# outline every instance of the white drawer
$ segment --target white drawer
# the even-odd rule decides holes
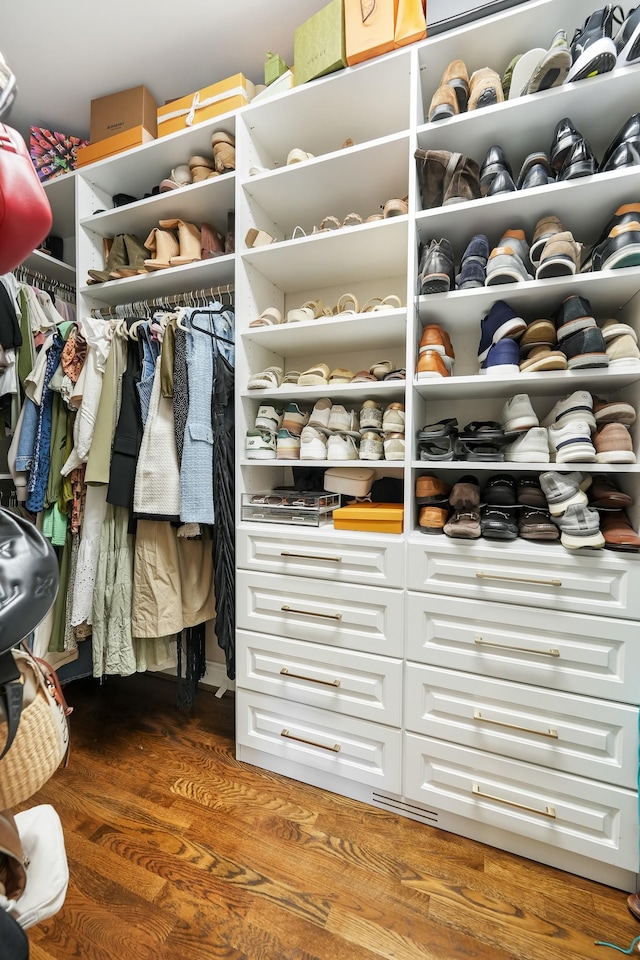
[[[612,555],[604,551],[593,551],[577,557],[557,544],[554,549],[528,544],[521,547],[514,544],[467,543],[432,537],[437,543],[408,542],[408,589],[488,600],[510,602],[567,611],[626,618],[640,618],[640,567],[637,560]]]
[[[638,711],[635,707],[545,690],[522,684],[516,684],[465,673],[408,663],[405,680],[405,727],[417,733],[551,768],[556,770],[606,782],[635,790],[638,768]]]
[[[402,721],[402,661],[353,651],[346,651],[323,645],[253,633],[237,631],[237,682],[238,686],[323,708],[338,713],[399,727]]]
[[[404,581],[404,545],[402,541],[393,539],[359,537],[351,535],[341,536],[339,532],[329,537],[318,533],[286,533],[286,538],[267,529],[263,532],[238,530],[236,545],[237,567],[271,573],[318,578],[340,583],[357,583],[402,588]]]
[[[633,791],[600,783],[441,741],[405,733],[404,796],[436,810],[440,810],[554,846],[557,850],[574,853],[635,872],[638,864],[637,793]]]
[[[300,763],[330,774],[394,792],[399,792],[401,779],[401,730],[337,714],[331,712],[246,690],[236,690],[236,722],[238,743],[295,763]]]
[[[237,576],[237,624],[239,628],[302,640],[308,640],[371,653],[402,657],[404,592],[356,585],[335,584],[324,581],[240,571]]]
[[[598,698],[637,704],[640,697],[640,646],[637,623],[630,621],[563,613],[554,613],[511,605],[413,593],[407,593],[407,659],[454,669],[528,683]]]

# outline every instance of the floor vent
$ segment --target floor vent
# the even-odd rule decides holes
[[[434,826],[438,826],[438,813],[421,807],[406,801],[374,792],[372,795],[372,803],[382,808]]]

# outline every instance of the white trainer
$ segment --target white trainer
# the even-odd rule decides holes
[[[255,430],[267,430],[273,433],[277,433],[282,421],[283,410],[268,404],[263,404],[258,409],[255,421]]]
[[[385,459],[390,461],[395,460],[404,460],[405,456],[405,439],[404,434],[396,433],[391,434],[386,434],[384,440],[384,449]]]
[[[300,460],[327,460],[327,443],[325,435],[319,430],[309,425],[303,428],[300,439]]]
[[[533,409],[529,396],[525,394],[518,394],[509,399],[505,404],[502,411],[501,422],[505,432],[524,431],[540,426],[538,417]]]
[[[596,462],[596,451],[591,439],[591,428],[587,420],[573,420],[560,427],[549,426],[548,430],[549,442],[552,453],[552,461],[565,463],[580,462]]]
[[[246,457],[249,459],[276,459],[276,438],[274,434],[267,430],[261,429],[247,430],[245,445]]]
[[[511,443],[506,445],[504,449],[504,455],[505,461],[517,462],[546,463],[550,461],[548,434],[547,429],[543,427],[534,427],[524,433]]]
[[[335,433],[331,435],[328,440],[327,447],[327,459],[340,461],[359,460],[358,448],[353,437],[349,435]]]
[[[596,426],[593,410],[593,397],[588,391],[578,390],[556,403],[549,413],[541,422],[542,426],[558,428],[564,426],[571,421],[583,421],[588,423],[592,431]]]
[[[326,430],[331,412],[332,406],[331,400],[327,398],[322,398],[317,401],[311,413],[307,425],[320,429]]]

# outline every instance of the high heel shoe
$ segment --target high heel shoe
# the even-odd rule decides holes
[[[145,261],[149,256],[150,252],[147,248],[137,236],[130,234],[124,234],[124,240],[127,254],[128,266],[124,266],[111,272],[110,279],[118,279],[147,273],[148,269],[145,266]]]
[[[177,229],[178,235],[179,250],[169,258],[169,266],[177,266],[188,264],[202,259],[202,244],[200,231],[194,224],[177,219],[159,221],[160,228],[172,231]]]
[[[227,232],[225,236],[224,249],[225,254],[233,254],[235,251],[235,211],[232,210],[227,213]]]
[[[89,275],[88,284],[106,282],[112,279],[111,273],[118,271],[122,268],[128,266],[128,257],[126,248],[124,235],[120,234],[115,236],[112,241],[108,238],[103,238],[103,253],[105,260],[105,265],[103,270],[88,270]]]
[[[229,170],[235,170],[235,139],[230,135],[223,131],[217,131],[212,134],[212,147],[216,170],[220,175]]]
[[[201,240],[201,251],[202,259],[206,259],[218,257],[224,255],[225,251],[223,238],[210,223],[202,223],[200,232]]]
[[[144,246],[154,254],[151,259],[144,260],[144,266],[149,270],[158,270],[168,268],[172,266],[171,259],[179,254],[180,250],[177,238],[171,231],[166,229],[154,228],[144,242]]]

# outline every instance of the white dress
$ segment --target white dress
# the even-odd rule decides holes
[[[77,563],[70,622],[73,627],[85,622],[91,623],[93,595],[97,564],[100,552],[101,530],[106,511],[107,484],[98,486],[87,486],[84,514]]]

